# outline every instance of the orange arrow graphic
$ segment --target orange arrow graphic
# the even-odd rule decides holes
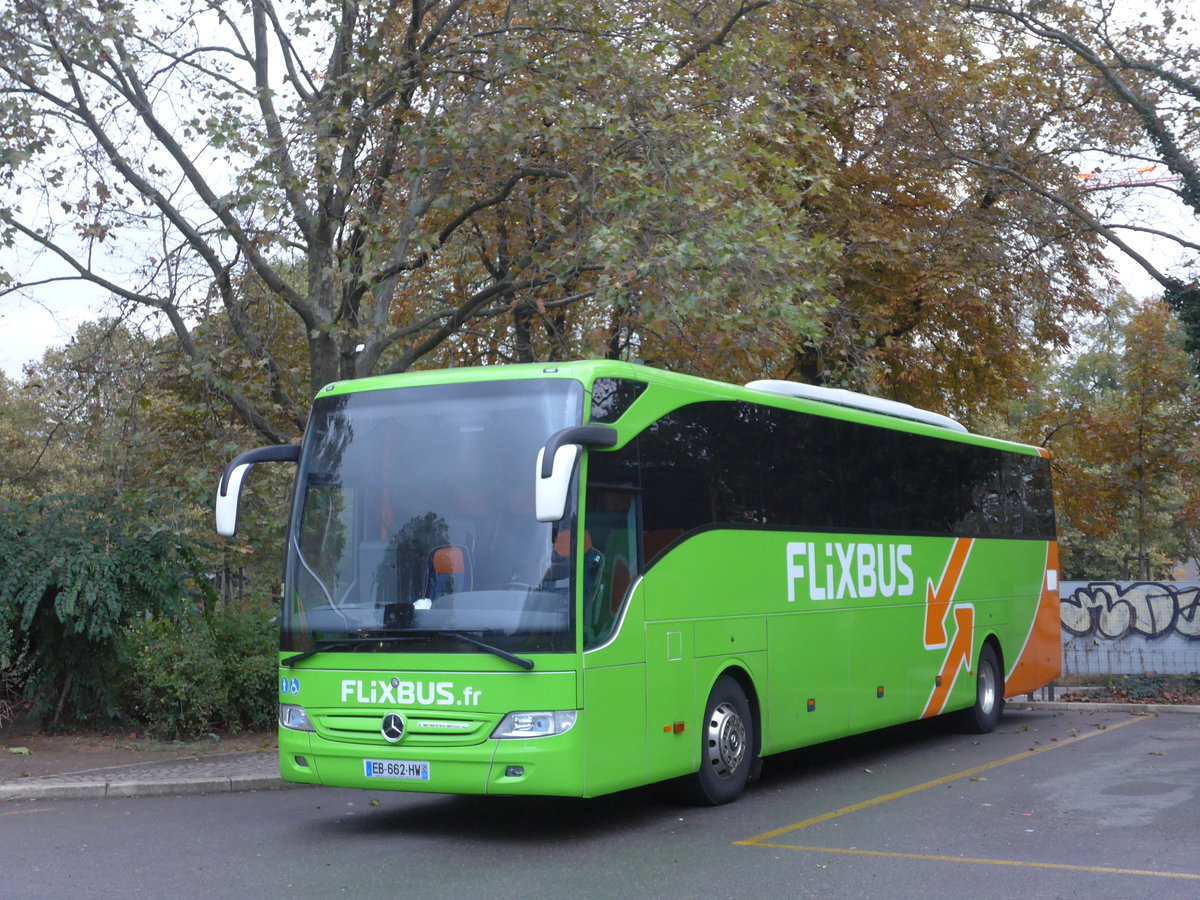
[[[957,538],[939,584],[935,590],[931,579],[927,581],[927,599],[924,642],[927,650],[946,646],[947,642],[945,619],[957,588],[973,543],[973,539]]]
[[[960,666],[964,666],[969,673],[971,669],[971,658],[973,641],[974,609],[972,605],[961,605],[954,608],[956,631],[945,659],[938,679],[921,718],[926,718],[940,713],[944,707],[952,688]]]

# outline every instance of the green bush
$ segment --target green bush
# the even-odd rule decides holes
[[[266,611],[242,606],[238,610],[230,609],[211,620],[228,693],[226,708],[220,720],[227,730],[264,728],[277,720],[278,693],[276,683],[278,660],[279,625],[274,609]]]
[[[152,617],[130,624],[124,639],[129,664],[127,709],[155,736],[163,738],[191,738],[217,730],[233,731],[265,727],[275,719],[277,696],[275,686],[277,627],[273,612],[245,607],[232,608],[208,616]]]
[[[25,504],[0,501],[0,674],[11,683],[19,679],[23,704],[51,730],[78,724],[99,725],[122,718],[120,691],[122,676],[121,635],[128,622],[149,615],[169,615],[216,597],[205,580],[197,548],[186,538],[157,525],[128,497],[112,494],[50,496]]]

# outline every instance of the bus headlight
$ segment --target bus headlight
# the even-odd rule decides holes
[[[279,723],[281,727],[292,730],[311,732],[315,732],[315,728],[305,709],[301,706],[289,704],[279,704]]]
[[[578,711],[572,710],[562,711],[530,712],[516,712],[507,714],[490,736],[496,739],[514,739],[540,737],[566,733],[575,725]]]

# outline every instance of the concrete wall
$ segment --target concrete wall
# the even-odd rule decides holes
[[[1060,587],[1060,609],[1062,624],[1064,674],[1138,674],[1148,672],[1163,674],[1190,674],[1200,672],[1200,582],[1061,582]]]

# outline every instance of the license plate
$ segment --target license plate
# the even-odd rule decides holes
[[[369,778],[377,778],[420,781],[430,781],[430,765],[428,761],[378,760],[364,759],[365,776]]]

